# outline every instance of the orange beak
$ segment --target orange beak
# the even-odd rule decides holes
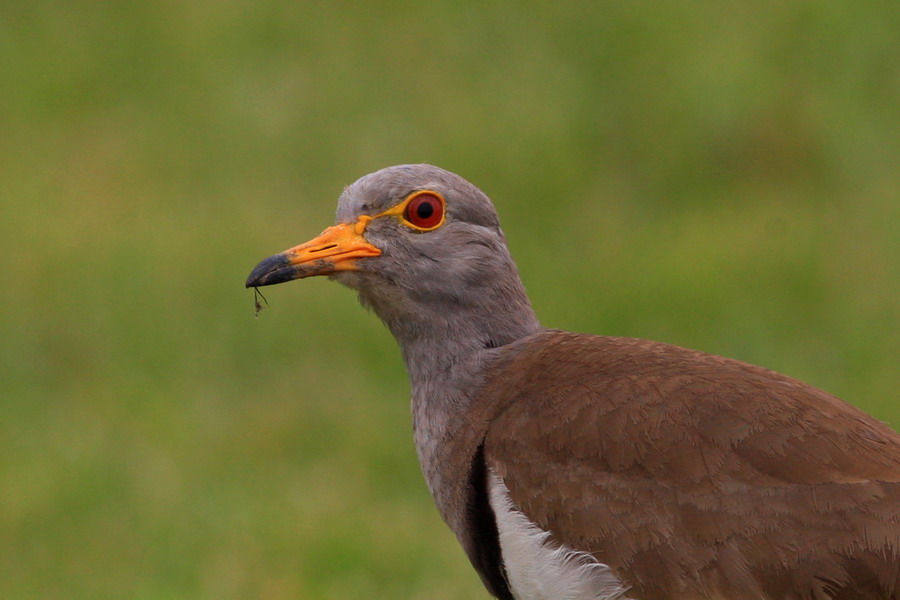
[[[276,284],[295,279],[321,275],[326,275],[339,271],[358,270],[357,259],[378,256],[382,253],[380,249],[368,243],[362,234],[371,217],[363,216],[355,223],[342,223],[328,228],[314,239],[263,260],[254,268],[246,282],[246,287],[258,287]]]

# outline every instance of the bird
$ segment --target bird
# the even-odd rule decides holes
[[[397,340],[409,377],[414,440],[425,481],[442,518],[455,535],[490,595],[501,600],[900,599],[900,435],[887,425],[822,390],[770,370],[728,358],[650,340],[575,333],[541,326],[508,249],[496,210],[487,195],[463,177],[433,165],[411,164],[388,167],[364,176],[342,190],[334,224],[312,240],[260,261],[245,283],[255,288],[313,276],[327,276],[356,291],[361,303],[379,317]]]

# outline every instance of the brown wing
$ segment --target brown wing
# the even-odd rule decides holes
[[[504,478],[514,504],[560,543],[588,551],[618,572],[632,586],[629,596],[637,598],[898,598],[900,587],[900,436],[886,425],[826,393],[776,373],[739,362],[653,342],[554,332],[541,336],[494,372],[482,394],[507,407],[490,423],[485,441],[485,461]]]

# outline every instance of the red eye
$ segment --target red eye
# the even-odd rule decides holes
[[[444,215],[444,208],[443,199],[434,193],[424,192],[415,196],[407,205],[404,212],[404,219],[417,228],[425,230],[433,229],[437,227],[442,223]]]

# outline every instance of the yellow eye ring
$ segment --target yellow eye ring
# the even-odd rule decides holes
[[[445,220],[446,212],[446,202],[440,193],[430,190],[420,190],[412,193],[399,204],[375,216],[374,218],[385,216],[398,216],[403,224],[415,230],[423,232],[432,231],[442,226]]]

